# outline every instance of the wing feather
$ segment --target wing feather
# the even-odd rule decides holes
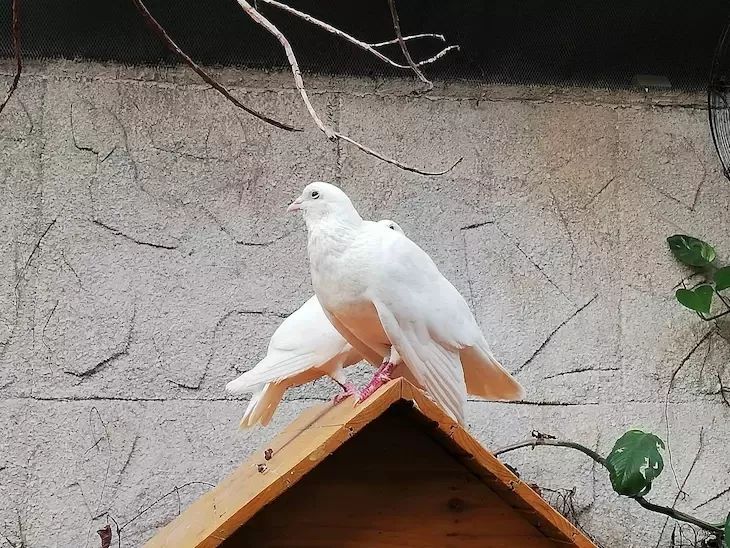
[[[492,399],[511,400],[524,398],[524,389],[492,356],[484,337],[468,305],[460,293],[440,272],[429,256],[418,246],[404,235],[381,227],[370,228],[378,231],[379,245],[382,250],[382,262],[375,270],[378,274],[371,293],[372,300],[389,309],[403,332],[414,331],[417,335],[418,344],[414,344],[414,352],[422,354],[421,362],[432,360],[445,366],[456,356],[466,380],[469,393],[488,397]]]
[[[463,411],[466,400],[466,390],[463,372],[458,353],[445,349],[432,340],[419,337],[416,329],[403,329],[397,318],[383,303],[374,302],[384,329],[391,342],[404,360],[410,371],[440,405],[460,423],[464,423]]]
[[[252,391],[262,384],[280,381],[294,376],[322,363],[316,360],[316,354],[312,352],[307,352],[303,354],[285,356],[278,352],[272,355],[268,355],[254,367],[226,385],[226,390],[233,394],[240,394]]]

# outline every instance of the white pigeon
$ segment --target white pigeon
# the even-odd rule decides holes
[[[495,359],[465,300],[421,248],[401,233],[362,219],[345,193],[334,185],[322,182],[314,182],[306,186],[301,195],[289,206],[288,211],[302,211],[308,232],[308,251],[313,288],[326,315],[344,338],[371,363],[383,356],[387,357],[370,383],[361,393],[360,400],[365,399],[390,378],[394,368],[402,362],[421,386],[462,425],[468,385],[470,393],[494,400],[518,400],[524,398],[524,389]]]
[[[269,344],[266,357],[255,366],[226,385],[226,390],[232,394],[253,393],[240,423],[242,428],[254,426],[259,421],[263,427],[268,424],[287,389],[313,381],[324,375],[329,375],[345,390],[335,398],[336,402],[356,393],[355,387],[347,382],[344,368],[361,361],[362,357],[333,327],[322,309],[315,295],[295,312],[286,318],[273,334]],[[383,220],[379,224],[392,230],[402,232],[401,227],[393,221]],[[379,364],[379,356],[374,364]]]

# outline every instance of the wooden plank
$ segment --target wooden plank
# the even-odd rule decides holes
[[[412,420],[391,409],[367,427],[309,474],[295,487],[264,508],[224,544],[224,548],[280,546],[307,546],[311,548],[338,546],[439,546],[497,548],[521,546],[556,547],[555,543],[544,536],[421,429],[413,427]]]
[[[262,453],[255,454],[215,487],[201,497],[145,544],[145,548],[214,548],[227,538],[260,509],[298,481],[308,472],[368,423],[377,417],[401,397],[401,380],[390,382],[365,402],[356,406],[352,398],[336,406],[331,404],[319,405],[305,412],[269,444],[274,453],[270,461],[265,461]],[[260,463],[266,466],[266,472],[259,472]]]
[[[487,451],[419,390],[402,378],[390,382],[363,404],[356,406],[349,400],[337,406],[325,404],[307,410],[268,445],[273,451],[273,459],[264,461],[263,448],[213,489],[201,497],[146,544],[146,548],[215,548],[228,539],[244,524],[257,518],[273,501],[280,502],[285,492],[341,447],[344,452],[350,445],[345,443],[402,399],[412,402],[418,411],[411,412],[411,421],[415,419],[444,449],[481,480],[480,487],[489,486],[495,494],[490,507],[516,508],[510,513],[495,513],[508,522],[515,535],[524,529],[513,518],[524,517],[545,536],[529,536],[536,542],[523,545],[540,546],[570,545],[585,548],[595,548],[594,544]],[[419,501],[406,495],[424,477],[438,478],[442,489],[454,489],[455,476],[448,476],[444,462],[434,459],[429,462],[414,458],[409,461],[395,460],[388,473],[381,477],[374,465],[379,449],[394,453],[402,450],[403,438],[390,438],[389,447],[362,445],[361,452],[371,457],[360,461],[364,481],[354,484],[333,482],[330,491],[322,491],[333,500],[341,499],[348,491],[350,495],[369,484],[384,490],[383,477],[396,484],[399,474],[409,478],[409,482],[397,484],[402,496],[413,506]],[[414,541],[398,508],[393,508],[390,523],[400,523],[401,546]],[[452,534],[441,546],[455,546],[457,536],[466,543],[457,546],[471,546],[467,531],[441,529]],[[326,529],[314,522],[307,522],[314,536]],[[359,546],[356,534],[351,544],[336,542],[338,546]],[[371,539],[362,546],[387,546]],[[350,531],[375,529],[351,525]],[[394,533],[383,524],[380,535]],[[342,510],[341,503],[326,511]],[[259,463],[266,466],[265,472],[259,472]],[[487,546],[477,539],[473,546]],[[503,544],[517,547],[524,544]],[[375,505],[377,500],[371,499],[370,504]],[[287,546],[298,545],[286,541]]]
[[[463,463],[479,473],[480,477],[490,477],[497,480],[488,482],[495,487],[499,486],[498,493],[515,506],[534,510],[536,514],[533,524],[544,531],[547,536],[567,541],[580,548],[598,548],[595,544],[552,507],[538,494],[522,481],[452,419],[439,407],[419,390],[408,383],[403,383],[402,398],[413,400],[420,412],[436,423],[438,431],[449,440],[472,456]]]

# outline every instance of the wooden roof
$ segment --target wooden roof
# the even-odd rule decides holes
[[[316,406],[305,411],[266,447],[259,450],[219,484],[190,505],[183,513],[162,529],[146,544],[145,548],[211,548],[219,546],[266,505],[275,499],[366,426],[394,405],[408,404],[416,427],[425,428],[430,436],[448,451],[483,482],[545,535],[560,544],[585,548],[597,548],[591,541],[507,468],[425,395],[403,378],[391,381],[362,404],[355,405],[352,398],[336,406],[329,403]]]

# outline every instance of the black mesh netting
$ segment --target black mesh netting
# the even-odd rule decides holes
[[[440,32],[463,50],[439,61],[426,72],[435,79],[459,78],[498,83],[573,85],[628,88],[636,74],[665,75],[675,88],[694,90],[706,88],[713,51],[730,11],[730,4],[724,0],[705,0],[701,3],[673,0],[397,0],[404,33]],[[32,0],[22,2],[22,39],[24,55],[29,58],[78,58],[152,64],[177,62],[143,23],[130,0]],[[148,7],[178,43],[198,62],[209,65],[230,64],[251,67],[283,67],[287,64],[278,43],[248,19],[234,0],[147,0]],[[305,71],[359,75],[391,75],[397,72],[345,42],[270,6],[259,6],[288,36]],[[387,1],[317,0],[292,0],[288,3],[366,40],[377,41],[394,37]],[[10,1],[0,4],[0,56],[10,56]],[[438,50],[437,42],[411,43],[416,57],[430,56]]]

